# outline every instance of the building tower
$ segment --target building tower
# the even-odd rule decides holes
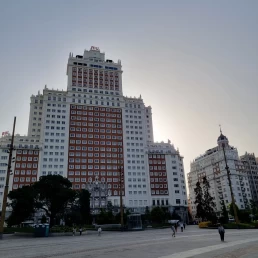
[[[233,191],[236,203],[239,209],[245,209],[248,205],[251,199],[251,194],[248,179],[243,164],[239,158],[237,149],[230,145],[227,137],[221,133],[217,141],[218,146],[210,149],[200,156],[195,159],[191,164],[190,171],[188,174],[188,181],[189,193],[192,215],[196,216],[195,196],[194,189],[198,180],[200,183],[205,175],[210,184],[210,193],[216,204],[215,210],[219,216],[222,209],[222,201],[224,201],[226,207],[231,203],[231,199],[230,188],[229,189],[225,159],[224,161],[223,144],[224,144],[225,153],[227,160],[227,162],[230,172]]]
[[[110,59],[106,59],[105,54],[96,47],[92,46],[90,50],[85,50],[82,55],[69,54],[66,72],[67,76],[67,83],[66,90],[51,89],[45,85],[43,92],[31,96],[28,136],[20,137],[15,137],[15,144],[20,147],[15,164],[15,171],[12,181],[12,188],[15,189],[34,182],[42,176],[49,175],[61,175],[68,178],[72,183],[74,189],[90,189],[93,182],[99,182],[107,187],[108,200],[112,202],[114,206],[119,206],[120,196],[120,188],[123,199],[123,204],[134,212],[144,212],[146,206],[164,206],[173,210],[176,206],[182,214],[187,208],[187,203],[183,163],[183,158],[170,142],[166,143],[158,143],[154,142],[151,106],[145,106],[142,97],[129,97],[123,96],[122,79],[122,67],[120,59],[116,62]],[[2,137],[0,141],[3,159],[7,157],[6,150],[9,139]],[[103,202],[99,200],[93,207],[106,207],[106,198]],[[1,175],[0,179],[5,178],[5,167],[0,169]]]

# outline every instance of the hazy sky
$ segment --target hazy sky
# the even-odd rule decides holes
[[[1,81],[0,101],[1,105],[0,116],[0,132],[11,129],[14,115],[17,116],[17,133],[26,134],[29,114],[29,103],[31,94],[35,94],[47,84],[49,88],[67,89],[66,66],[69,53],[80,54],[91,46],[97,46],[106,53],[106,57],[114,60],[121,59],[123,67],[123,93],[128,96],[142,96],[146,105],[151,105],[153,109],[154,134],[157,141],[170,139],[185,158],[185,169],[189,173],[190,161],[208,149],[215,146],[219,131],[218,125],[222,124],[223,132],[228,136],[230,143],[238,148],[240,155],[246,151],[258,153],[258,1],[223,1],[185,1],[179,0],[111,1],[78,1],[74,0],[28,1],[8,1],[0,0],[0,77]]]

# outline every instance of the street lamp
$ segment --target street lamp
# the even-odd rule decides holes
[[[14,149],[14,137],[16,121],[16,117],[14,117],[13,130],[12,134],[11,143],[9,148],[9,152],[8,165],[6,179],[5,187],[3,199],[2,210],[0,224],[0,239],[4,238],[3,237],[4,228],[5,216],[6,212],[7,200],[9,185],[9,181],[11,172],[12,158],[12,153]]]
[[[119,166],[119,183],[120,199],[120,220],[121,228],[122,230],[124,226],[123,213],[124,212],[123,205],[123,198],[122,191],[124,180],[123,178],[124,174],[122,169],[124,168],[120,165]]]
[[[234,195],[233,193],[231,180],[230,176],[230,172],[227,162],[227,160],[225,152],[225,145],[226,144],[222,143],[222,146],[224,157],[225,162],[226,166],[225,168],[227,172],[227,176],[229,184],[231,196],[232,202],[234,213],[235,220],[237,225],[239,224],[239,220],[238,218],[236,206],[235,201]]]

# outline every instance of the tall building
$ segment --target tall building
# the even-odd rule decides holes
[[[256,201],[254,202],[258,203],[258,163],[254,154],[255,153],[247,153],[247,151],[244,155],[240,156],[241,161],[242,161],[245,168],[247,174],[251,192],[253,201]]]
[[[9,183],[9,190],[16,189],[25,185],[29,185],[37,181],[39,177],[39,160],[40,154],[42,150],[42,145],[38,137],[21,136],[17,133],[15,137],[14,144],[15,148],[13,152],[13,156],[11,166],[11,171]],[[6,177],[8,165],[9,149],[11,142],[11,134],[7,134],[0,139],[0,211],[2,207],[2,202],[4,189],[6,181]]]
[[[166,143],[154,143],[151,106],[145,106],[142,97],[129,97],[123,96],[122,85],[122,67],[120,59],[116,62],[105,58],[105,54],[95,47],[91,47],[89,51],[85,50],[83,55],[74,55],[70,53],[67,66],[67,91],[50,89],[46,85],[42,93],[31,96],[30,113],[27,140],[36,142],[39,148],[37,176],[37,181],[42,176],[52,174],[67,177],[72,183],[74,189],[85,189],[86,185],[97,180],[108,185],[108,198],[115,206],[119,206],[120,190],[120,185],[125,206],[135,211],[143,212],[146,206],[167,206],[172,210],[176,209],[184,215],[187,205],[187,199],[184,174],[183,158],[170,142]],[[12,187],[14,189],[33,182],[26,179],[29,168],[25,163],[20,165],[16,157]],[[10,136],[6,136],[0,139],[1,149],[6,157],[6,142],[10,141]],[[26,147],[21,153],[28,151]],[[15,145],[19,144],[17,137]],[[3,167],[2,179],[5,173]]]
[[[195,218],[196,214],[195,196],[194,189],[198,181],[201,182],[203,177],[206,177],[210,184],[210,194],[214,199],[216,206],[215,210],[218,216],[222,210],[221,204],[223,200],[227,208],[232,200],[227,176],[226,165],[224,158],[223,150],[222,146],[225,145],[225,154],[227,159],[227,163],[229,168],[233,192],[236,203],[240,210],[247,208],[249,203],[252,198],[247,174],[242,162],[239,158],[237,149],[230,145],[227,137],[222,134],[218,137],[217,142],[218,146],[208,150],[202,155],[196,158],[191,164],[189,173],[187,174],[188,178],[188,184],[190,201],[189,202],[191,206],[192,214]]]

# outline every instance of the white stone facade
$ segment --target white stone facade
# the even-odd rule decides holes
[[[191,164],[190,171],[187,175],[188,176],[189,200],[193,217],[196,215],[196,205],[194,204],[195,198],[194,188],[196,187],[196,183],[201,181],[205,175],[210,184],[210,194],[215,198],[216,210],[217,214],[219,215],[221,211],[221,202],[223,199],[227,207],[232,202],[231,198],[230,189],[228,183],[227,172],[225,168],[226,166],[223,153],[222,144],[225,144],[225,152],[229,169],[235,201],[239,209],[245,209],[249,203],[252,197],[247,175],[243,165],[239,158],[237,149],[229,145],[227,137],[221,135],[218,139],[218,146],[208,150],[202,155],[194,160]]]
[[[105,60],[105,54],[100,52],[98,48],[92,47],[90,51],[85,50],[83,55],[69,55],[67,69],[67,91],[50,89],[46,85],[43,92],[31,96],[30,111],[28,130],[27,141],[37,143],[39,150],[37,176],[37,181],[41,175],[58,174],[68,178],[72,182],[75,189],[81,189],[86,187],[86,183],[91,182],[97,177],[100,181],[108,185],[109,198],[115,205],[119,205],[120,183],[120,164],[122,168],[122,192],[124,205],[135,211],[143,212],[146,206],[187,207],[187,203],[183,159],[179,152],[169,143],[154,143],[152,116],[152,110],[150,106],[145,106],[142,98],[130,97],[123,96],[122,85],[122,68],[120,60],[116,63],[111,60]],[[29,180],[17,170],[17,178],[12,178],[11,188],[15,189],[24,185],[23,180],[29,184]],[[2,186],[7,168],[0,166],[0,182]],[[0,156],[6,164],[6,146],[5,145]],[[153,171],[150,172],[150,162],[157,162],[157,166],[151,166]],[[19,141],[19,137],[15,137],[15,146]],[[30,173],[27,167],[22,173]],[[4,138],[0,138],[0,143],[4,142]]]
[[[242,161],[245,168],[245,170],[247,174],[250,187],[252,196],[252,200],[257,203],[258,203],[258,161],[257,161],[254,153],[247,153],[247,152],[242,156],[240,156],[241,161]]]

